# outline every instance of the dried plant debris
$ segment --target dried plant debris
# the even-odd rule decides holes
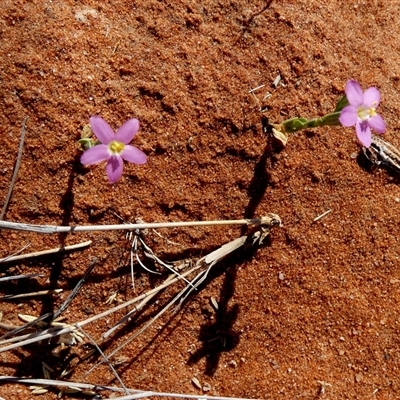
[[[0,221],[0,229],[34,232],[44,234],[70,233],[94,231],[105,231],[145,229],[172,228],[208,226],[227,225],[237,225],[256,226],[265,225],[270,216],[275,214],[268,214],[267,216],[259,218],[250,219],[228,220],[195,221],[163,222],[129,224],[109,225],[67,226],[45,225],[39,225],[6,221]]]
[[[107,390],[114,393],[109,398],[123,398],[121,397],[116,397],[116,393],[128,392],[128,396],[123,397],[124,400],[131,400],[141,398],[172,398],[199,399],[199,396],[194,394],[171,393],[150,391],[143,391],[135,389],[131,389],[127,388],[126,391],[122,388],[100,384],[97,385],[79,382],[66,382],[58,380],[46,379],[34,379],[6,376],[0,376],[0,384],[6,382],[10,382],[22,384],[33,385],[39,388],[39,385],[44,385],[47,387],[59,387],[63,388],[61,393],[76,393],[78,392],[90,396],[100,396],[99,399],[103,398],[98,392]],[[254,400],[249,398],[244,398],[213,396],[207,396],[207,399],[214,400]],[[208,391],[207,389],[209,385],[205,384],[202,388],[203,391]]]
[[[44,290],[36,292],[25,293],[14,295],[6,295],[2,297],[0,297],[0,300],[11,300],[21,298],[25,298],[41,296],[48,295],[53,295],[61,293],[64,289],[50,289],[48,290]]]
[[[14,257],[23,251],[30,246],[31,243],[29,242],[27,242],[22,248],[16,251],[12,254],[4,258],[2,258],[0,259],[0,263],[5,262]]]
[[[129,343],[139,336],[174,305],[180,305],[190,294],[194,290],[205,281],[211,268],[225,257],[240,248],[246,249],[253,246],[262,244],[265,239],[269,234],[272,227],[281,225],[280,217],[272,213],[267,217],[265,217],[264,224],[254,229],[248,234],[229,242],[197,261],[192,269],[183,273],[184,276],[192,275],[195,271],[200,271],[194,276],[190,282],[191,284],[182,289],[148,322],[136,332],[133,334],[107,356],[108,358],[112,357]],[[140,296],[136,299],[143,301],[136,309],[136,307],[107,332],[103,335],[103,339],[107,338],[124,322],[128,321],[132,317],[134,312],[139,310],[149,297],[153,297],[158,288],[160,290],[180,279],[172,274],[163,284],[142,296]],[[102,363],[102,361],[89,370],[88,373]],[[120,305],[116,308],[120,309]]]
[[[70,332],[64,333],[59,335],[55,334],[47,340],[40,339],[40,334],[44,328],[48,326],[48,324],[42,321],[38,321],[38,318],[34,316],[23,314],[18,314],[19,318],[27,324],[20,326],[5,322],[2,320],[3,314],[1,311],[0,316],[0,330],[10,333],[15,332],[22,334],[19,336],[12,334],[11,336],[5,335],[1,338],[0,345],[3,345],[9,343],[16,342],[18,347],[18,342],[29,336],[33,336],[33,334],[39,337],[38,344],[47,345],[51,344],[54,345],[62,344],[72,346],[78,342],[82,343],[82,335],[74,326],[57,321],[51,322],[49,326],[53,328],[53,332],[63,329],[70,329]],[[10,337],[12,339],[5,339]]]
[[[329,209],[323,213],[319,215],[315,218],[314,218],[313,222],[316,222],[328,215],[332,210],[333,209]]]
[[[90,245],[93,241],[87,241],[73,245],[65,246],[52,249],[35,252],[19,255],[14,255],[3,258],[0,259],[0,263],[2,263],[22,260],[41,256],[46,255],[64,252],[78,250],[86,247]]]
[[[198,378],[197,377],[193,377],[191,380],[192,383],[194,387],[200,390],[202,389],[201,383],[200,382]]]
[[[123,383],[110,360],[125,346],[140,335],[173,306],[179,307],[182,302],[205,281],[212,267],[228,256],[239,249],[243,251],[262,244],[275,226],[281,226],[281,220],[277,214],[269,214],[264,217],[252,220],[244,220],[250,226],[248,234],[235,239],[225,244],[198,260],[179,260],[175,262],[166,263],[159,258],[149,246],[145,243],[143,230],[137,229],[130,234],[131,246],[131,258],[143,267],[145,260],[149,260],[158,267],[165,268],[169,274],[162,284],[122,304],[119,304],[104,312],[72,325],[54,319],[65,310],[76,295],[94,267],[96,260],[91,263],[84,276],[60,308],[52,315],[37,317],[23,315],[19,317],[27,323],[20,327],[5,323],[0,320],[0,328],[9,332],[0,339],[0,352],[6,351],[36,342],[47,344],[56,338],[57,344],[72,345],[78,342],[83,343],[84,339],[88,339],[94,347],[82,357],[76,356],[64,368],[60,376],[64,378],[73,372],[77,366],[95,353],[100,353],[102,360],[87,371],[85,376],[102,363],[107,363],[123,389],[126,395],[130,394],[129,389],[124,388]],[[184,283],[166,305],[161,308],[150,320],[134,332],[113,350],[106,355],[102,348],[104,341],[108,339],[121,327],[127,322],[132,320],[137,312],[141,310],[157,295],[166,288],[178,282]],[[84,331],[82,327],[126,308],[130,309],[113,327],[103,334],[98,342]],[[49,382],[52,371],[52,367],[42,363],[45,380],[36,380],[31,389],[33,394],[45,393],[49,388],[43,381]],[[64,388],[60,394],[65,394],[80,390],[95,393],[95,389],[70,383],[73,389]],[[218,311],[218,302],[213,297],[211,301],[214,308]],[[205,386],[200,384],[199,386],[203,391]]]
[[[25,117],[22,123],[22,125],[20,137],[20,141],[19,145],[17,158],[14,169],[11,181],[7,195],[4,203],[2,208],[0,212],[0,220],[2,220],[8,208],[8,207],[12,194],[18,174],[20,164],[22,156],[23,149],[26,131],[26,123],[29,117]]]
[[[263,132],[267,138],[267,142],[273,151],[279,151],[285,147],[286,147],[288,139],[288,134],[282,126],[270,123],[268,117],[267,119],[264,115],[261,119]]]
[[[24,330],[33,326],[38,326],[38,327],[46,321],[45,325],[49,324],[51,328],[51,326],[53,321],[60,317],[61,314],[67,309],[69,305],[75,297],[95,266],[97,259],[94,259],[89,266],[83,277],[80,280],[64,302],[59,309],[52,313],[48,313],[36,318],[31,319],[24,325],[11,330],[0,338],[0,345],[8,342],[7,338],[14,337],[18,340],[19,337],[20,343],[24,343],[26,336],[22,335],[18,337],[17,335]],[[64,327],[60,330],[61,332],[58,334],[62,337],[65,333],[69,334],[73,331],[63,331],[68,328]],[[48,332],[50,335],[50,337],[54,337],[58,335],[54,333],[54,329],[49,329]],[[34,337],[30,337],[27,343],[32,343],[32,340],[36,341]],[[40,334],[36,336],[36,340],[40,335]],[[3,347],[0,351],[5,351]],[[7,346],[4,348],[9,349],[9,347]]]
[[[257,91],[264,88],[267,85],[263,84],[249,90],[249,92],[252,96],[253,98],[256,102],[259,107],[259,111],[262,112],[267,111],[265,110],[269,107],[265,105],[265,100],[271,97],[272,95],[270,92],[266,91],[263,93],[261,101],[255,93]]]
[[[151,261],[152,265],[160,266],[164,268],[183,279],[188,285],[190,282],[180,275],[178,271],[177,265],[165,262],[159,258],[151,248],[146,244],[145,239],[149,232],[149,229],[135,229],[126,233],[126,239],[131,242],[130,250],[130,254],[131,276],[133,288],[135,287],[134,282],[134,268],[135,262],[146,271],[152,274],[161,275],[161,272],[152,269],[146,265],[144,258]],[[154,229],[150,230],[163,239],[169,244],[178,245],[177,243],[172,242],[164,237]],[[140,218],[135,218],[135,224],[145,224],[144,220]],[[114,212],[114,215],[126,224],[123,218]],[[181,262],[178,266],[182,266]]]
[[[219,305],[216,299],[214,298],[216,297],[211,297],[210,300],[210,302],[213,307],[215,311],[218,311],[219,307]]]
[[[15,337],[17,333],[32,326],[36,326],[49,316],[48,314],[32,320],[25,325],[17,329],[12,331],[0,338],[0,352],[7,351],[14,348],[32,343],[45,341],[58,336],[68,335],[68,344],[74,344],[77,340],[81,342],[81,337],[76,332],[77,329],[127,307],[134,305],[134,309],[129,312],[116,326],[103,335],[103,339],[108,336],[122,323],[129,320],[135,312],[139,310],[155,295],[167,287],[179,281],[182,282],[183,278],[191,283],[185,286],[170,302],[167,306],[163,309],[143,328],[138,333],[133,336],[136,337],[156,320],[174,304],[181,302],[207,278],[208,273],[213,266],[225,257],[240,248],[245,249],[252,246],[262,244],[274,226],[281,226],[281,220],[277,214],[270,214],[258,220],[258,224],[252,228],[249,234],[236,239],[224,245],[197,261],[194,266],[178,275],[173,273],[166,279],[164,283],[155,288],[111,309],[80,322],[75,323],[73,326],[67,324],[56,327],[53,321],[48,328],[41,331],[39,330],[33,335],[22,335]],[[87,276],[93,267],[94,262],[89,267],[85,275],[71,294],[60,308],[60,310],[53,314],[58,316],[66,307],[77,292],[77,289]],[[189,280],[188,277],[194,274],[197,270],[197,274]],[[183,263],[187,265],[187,259]]]
[[[363,152],[366,158],[376,167],[382,165],[397,173],[400,173],[400,151],[394,146],[390,143],[384,140],[380,136],[372,135],[371,143],[370,147],[363,147]]]
[[[18,275],[1,277],[0,280],[0,282],[3,282],[13,280],[26,279],[30,279],[35,278],[42,277],[45,275],[43,274],[27,274],[25,275]]]
[[[280,83],[282,79],[281,75],[279,73],[275,78],[272,84],[276,89]]]
[[[163,267],[183,280],[190,285],[190,282],[180,274],[176,269],[174,265],[165,262],[161,260],[145,242],[143,238],[144,234],[141,230],[137,229],[129,234],[129,238],[132,242],[131,243],[130,259],[131,263],[131,271],[132,283],[134,287],[134,277],[133,268],[135,260],[143,269],[150,273],[161,275],[161,273],[153,270],[146,266],[144,262],[140,259],[140,252],[148,259],[155,263],[155,264]]]

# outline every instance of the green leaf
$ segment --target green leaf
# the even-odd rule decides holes
[[[93,139],[91,138],[82,138],[78,140],[78,142],[81,146],[83,150],[87,150],[95,145],[95,143]]]
[[[342,109],[348,105],[349,105],[348,99],[347,99],[346,95],[339,100],[334,111],[334,112],[338,112],[342,111]]]

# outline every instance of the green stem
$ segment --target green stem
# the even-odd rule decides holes
[[[325,126],[340,126],[341,124],[339,120],[340,112],[341,111],[337,111],[326,115],[320,118],[308,119],[303,118],[299,117],[289,119],[285,121],[281,124],[284,128],[286,132],[296,132],[303,129],[318,127]]]

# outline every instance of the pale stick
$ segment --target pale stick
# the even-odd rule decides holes
[[[146,297],[167,287],[181,279],[180,277],[176,277],[160,285],[155,288],[132,299],[122,304],[116,306],[99,314],[93,316],[83,321],[74,324],[62,329],[53,327],[33,334],[21,335],[16,337],[12,337],[1,341],[0,345],[4,345],[8,343],[18,342],[18,343],[0,347],[0,353],[43,340],[49,339],[53,337],[73,332],[73,331],[99,319],[100,319],[142,300]],[[187,271],[184,272],[180,275],[184,277],[203,267],[203,265],[196,265],[196,266]]]
[[[78,387],[82,389],[95,391],[102,390],[109,390],[115,392],[123,392],[123,389],[118,387],[101,384],[91,384],[76,382],[70,382],[58,380],[44,379],[36,379],[22,378],[11,376],[0,376],[0,383],[7,382],[34,385],[47,385],[63,387],[70,387],[68,386]],[[197,400],[199,399],[222,400],[252,400],[245,398],[239,398],[215,396],[172,393],[148,391],[143,391],[135,389],[131,389],[127,388],[128,392],[135,394],[141,394],[145,397],[153,396],[166,397],[172,398],[171,397],[187,399],[193,399]],[[123,399],[127,400],[127,397],[118,397],[115,399]]]
[[[220,259],[244,244],[243,238],[239,238],[222,246],[222,252],[220,248],[199,260],[194,267],[189,270],[184,272],[179,276],[167,281],[155,288],[139,296],[102,313],[89,318],[83,321],[76,323],[71,327],[62,329],[57,331],[53,328],[48,329],[32,335],[23,335],[3,340],[0,343],[3,347],[0,347],[0,353],[19,347],[23,346],[42,340],[48,339],[52,337],[72,332],[75,328],[80,328],[94,321],[104,317],[119,310],[144,299],[152,294],[161,290],[204,266],[203,262],[206,263],[211,263],[211,266]],[[257,219],[270,227],[276,225],[281,226],[281,221],[278,215],[274,214],[267,214],[270,216]],[[263,237],[262,235],[257,239],[261,242]],[[138,225],[155,225],[153,224],[135,224]],[[15,344],[9,344],[8,346],[5,344],[19,342]],[[255,221],[253,220],[243,220],[246,221]],[[122,225],[123,228],[128,225]]]
[[[35,252],[20,255],[16,256],[11,256],[3,258],[0,259],[0,263],[7,262],[9,262],[19,260],[36,257],[50,254],[59,253],[63,252],[76,250],[85,247],[89,246],[92,242],[93,241],[86,241],[84,242],[72,245],[55,248],[52,249]]]
[[[63,289],[52,289],[50,290],[46,290],[35,292],[18,294],[16,295],[6,295],[2,297],[0,297],[0,300],[10,300],[19,298],[38,297],[36,296],[50,295],[62,293]]]
[[[18,223],[5,221],[0,221],[0,229],[18,230],[34,232],[48,234],[59,233],[91,231],[129,230],[142,229],[173,228],[185,227],[204,226],[229,225],[252,225],[256,226],[265,225],[280,225],[281,223],[280,217],[276,214],[270,213],[263,217],[252,219],[228,220],[201,221],[183,222],[172,222],[150,223],[128,224],[108,225],[86,226],[65,226],[43,225],[38,225],[22,223]]]
[[[25,138],[26,128],[26,122],[28,118],[29,117],[25,117],[22,123],[21,133],[17,159],[15,165],[13,174],[12,178],[6,198],[2,209],[0,213],[0,220],[2,220],[7,210],[9,203],[14,187],[17,177],[21,160],[22,156],[23,147]]]

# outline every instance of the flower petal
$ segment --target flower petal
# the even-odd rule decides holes
[[[358,139],[362,145],[366,147],[370,147],[371,143],[371,131],[368,125],[367,121],[358,121],[356,125],[356,131]]]
[[[99,141],[104,144],[107,144],[113,140],[115,140],[115,136],[113,131],[112,129],[106,121],[100,117],[96,116],[94,116],[90,118],[90,125],[92,130]]]
[[[107,162],[106,169],[107,173],[110,183],[114,183],[118,181],[120,178],[122,174],[123,168],[123,162],[122,158],[118,155],[114,156],[110,156]]]
[[[110,155],[108,151],[108,146],[104,144],[99,144],[87,150],[82,154],[81,159],[81,163],[85,165],[93,165],[108,159]]]
[[[367,89],[364,94],[364,104],[367,108],[371,108],[372,107],[377,108],[380,102],[380,93],[378,89],[374,87],[370,87],[372,88]]]
[[[346,84],[345,90],[346,96],[350,105],[357,107],[363,105],[364,97],[361,87],[357,81],[353,80],[349,80]]]
[[[136,164],[144,164],[147,162],[147,158],[146,154],[142,151],[135,147],[130,145],[126,145],[121,155],[122,158],[127,161]]]
[[[346,127],[354,126],[357,123],[358,119],[357,108],[351,105],[344,107],[340,114],[339,120],[342,125]]]
[[[136,119],[131,119],[127,121],[117,130],[116,134],[115,139],[125,144],[129,144],[132,140],[138,131],[139,129],[139,121]]]
[[[383,134],[386,130],[386,124],[382,117],[378,114],[376,116],[372,117],[367,120],[369,127],[378,133],[379,133]]]

